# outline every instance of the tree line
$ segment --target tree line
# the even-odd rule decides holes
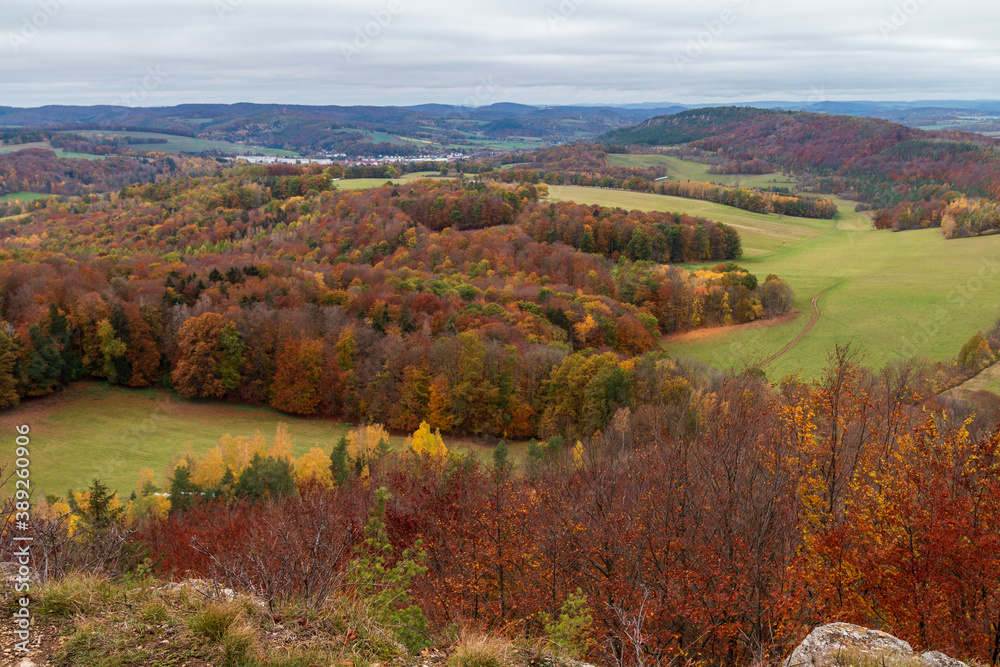
[[[517,160],[510,169],[487,170],[489,164],[463,164],[463,168],[479,174],[479,178],[487,178],[508,182],[545,183],[551,185],[573,185],[619,189],[660,194],[714,202],[753,212],[826,219],[832,219],[837,213],[836,203],[828,199],[774,192],[755,188],[735,187],[698,182],[665,180],[667,172],[664,166],[642,167],[617,167],[609,164],[605,147],[593,144],[579,143],[506,158],[500,162]]]

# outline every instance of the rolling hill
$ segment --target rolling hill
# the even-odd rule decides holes
[[[875,222],[879,228],[908,229],[940,226],[949,204],[961,197],[996,199],[1000,194],[1000,157],[997,140],[979,134],[949,130],[922,130],[875,118],[760,109],[748,107],[723,107],[694,110],[651,118],[630,129],[613,130],[597,138],[599,142],[642,147],[687,145],[684,151],[687,156],[710,165],[710,174],[757,174],[780,172],[807,175],[806,185],[816,191],[856,200],[877,211]]]
[[[435,151],[461,150],[468,152],[557,143],[591,137],[615,128],[630,126],[649,117],[683,110],[678,106],[649,109],[598,107],[557,107],[500,103],[487,106],[420,105],[409,107],[346,106],[311,106],[268,104],[189,104],[172,107],[134,108],[111,106],[50,106],[27,109],[0,106],[0,127],[77,131],[86,130],[124,130],[162,133],[310,153],[342,153],[352,156],[388,154],[417,155]]]

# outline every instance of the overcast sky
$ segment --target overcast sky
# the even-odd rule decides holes
[[[431,102],[476,105],[507,101],[533,104],[683,102],[960,99],[1000,98],[1000,42],[996,37],[1000,4],[975,0],[696,0],[351,0],[5,0],[0,7],[0,105],[86,104],[165,105],[194,102],[257,102],[401,105]]]

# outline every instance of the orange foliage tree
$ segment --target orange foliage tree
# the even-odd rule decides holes
[[[277,356],[276,370],[271,390],[270,404],[277,409],[287,412],[306,415],[315,413],[322,397],[324,366],[323,345],[322,341],[310,339],[294,339],[283,342]]]
[[[198,317],[189,319],[182,325],[178,334],[179,357],[171,378],[178,392],[187,397],[223,397],[237,387],[241,378],[240,369],[243,359],[243,347],[234,324],[226,322],[218,313],[208,312]]]

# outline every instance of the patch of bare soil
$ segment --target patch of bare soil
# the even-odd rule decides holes
[[[709,340],[739,330],[747,330],[768,328],[793,321],[798,315],[800,311],[794,311],[781,317],[768,320],[760,320],[746,324],[730,325],[698,329],[683,333],[664,336],[661,341],[666,344],[692,341]]]

